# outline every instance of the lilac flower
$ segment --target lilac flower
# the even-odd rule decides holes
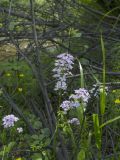
[[[9,128],[14,126],[14,123],[18,121],[19,119],[20,118],[16,117],[12,114],[10,115],[5,116],[3,119],[2,118],[4,128]]]
[[[64,111],[64,113],[67,113],[67,111],[73,108],[79,107],[80,105],[80,103],[76,101],[74,102],[75,101],[70,101],[66,100],[65,102],[64,100],[60,106]]]
[[[22,127],[18,127],[20,128],[17,128],[18,133],[22,133],[23,132],[23,128]]]
[[[73,65],[74,57],[71,55],[66,53],[62,53],[64,54],[61,54],[57,56],[57,60],[55,62],[55,68],[53,70],[54,74],[53,77],[57,78],[58,81],[57,82],[55,86],[55,90],[58,91],[56,90],[60,90],[60,89],[65,91],[67,88],[66,80],[66,76],[71,75],[72,75],[71,71],[73,67]]]
[[[60,90],[58,89],[66,90],[67,88],[66,82],[64,81],[58,81],[55,86],[55,89],[53,90]]]
[[[90,97],[90,95],[88,91],[89,90],[87,90],[83,88],[79,88],[78,90],[75,90],[75,94],[73,94],[68,98],[71,99],[75,99],[73,100],[77,101],[80,100],[78,101],[82,100],[83,103],[87,103]]]
[[[72,55],[65,53],[58,55],[57,58],[60,58],[66,61],[73,61],[73,59],[74,59]]]
[[[65,114],[71,107],[71,102],[66,100],[67,101],[63,101],[63,103],[59,106],[64,110]]]
[[[70,120],[68,120],[68,123],[78,125],[80,124],[79,120],[77,118],[73,118]]]
[[[79,90],[75,90],[75,94],[72,94],[69,98],[69,102],[68,100],[64,101],[63,102],[60,106],[64,111],[65,113],[69,110],[75,108],[80,107],[80,103],[83,102],[86,106],[86,104],[88,101],[90,97],[90,94],[89,93],[86,89],[82,88],[77,89]]]
[[[77,101],[71,101],[70,107],[71,105],[72,108],[76,108],[80,106],[80,103]]]

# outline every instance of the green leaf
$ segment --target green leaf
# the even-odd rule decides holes
[[[36,140],[40,139],[39,138],[39,136],[37,135],[33,135],[30,137]]]
[[[81,86],[81,88],[84,88],[84,78],[83,69],[81,64],[79,60],[77,59],[79,64],[80,74]]]
[[[106,100],[105,96],[106,98],[105,91],[105,87],[102,87],[100,90],[100,109],[102,116],[105,112],[105,103],[106,101],[105,98]]]
[[[44,134],[40,134],[39,137],[40,142],[42,140],[46,137]]]
[[[85,151],[83,149],[78,153],[77,158],[77,160],[85,160]]]
[[[7,145],[8,146],[4,145],[2,151],[0,151],[0,156],[2,156],[6,154],[10,153],[11,149],[12,150],[16,143],[15,142],[11,142]]]
[[[94,128],[94,132],[96,141],[96,145],[98,149],[101,149],[101,131],[99,125],[99,121],[98,114],[93,114],[93,118]]]
[[[101,114],[103,115],[105,111],[105,102],[106,98],[105,89],[105,68],[106,70],[105,65],[105,50],[104,43],[102,35],[101,36],[101,44],[103,59],[103,87],[101,92],[100,90],[100,106]]]
[[[113,119],[109,120],[101,125],[100,124],[100,128],[102,128],[107,125],[119,119],[120,119],[120,116],[117,117]]]
[[[77,33],[73,36],[76,37],[81,37],[82,35],[82,33]]]
[[[6,148],[6,152],[8,152],[8,153],[12,150],[16,143],[14,142],[10,142]]]
[[[4,152],[5,151],[0,151],[0,157],[3,156]]]
[[[44,136],[49,136],[50,134],[50,132],[48,128],[43,128],[45,129],[41,129],[42,134],[46,135]]]
[[[39,153],[35,153],[32,157],[31,155],[32,160],[42,160],[42,155]]]
[[[83,104],[81,102],[81,106],[76,108],[77,114],[77,118],[79,119],[80,123],[81,124],[83,120],[83,115],[84,111],[83,107],[84,108]]]
[[[10,22],[9,26],[9,30],[13,30],[15,26],[15,22]]]
[[[42,123],[39,121],[35,121],[34,124],[34,128],[37,129],[41,128],[42,127]]]

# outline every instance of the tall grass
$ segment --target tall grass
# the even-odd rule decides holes
[[[114,118],[106,121],[104,123],[104,118],[106,117],[104,117],[106,105],[106,89],[105,91],[106,83],[106,76],[105,78],[106,73],[105,58],[105,48],[103,38],[101,34],[101,47],[102,51],[103,63],[102,81],[102,85],[100,91],[100,116],[99,113],[93,114],[93,118],[94,130],[94,134],[96,142],[95,141],[96,145],[97,149],[98,147],[98,156],[97,158],[101,160],[102,155],[101,151],[102,143],[102,128],[110,124],[119,119],[120,119],[120,116]]]

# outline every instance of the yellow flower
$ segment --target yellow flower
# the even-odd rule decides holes
[[[24,90],[22,88],[18,88],[18,91],[21,92]]]
[[[9,77],[12,75],[9,73],[7,73],[6,76]]]
[[[24,74],[19,74],[19,77],[24,77]]]
[[[15,159],[17,160],[22,160],[22,158],[20,157],[18,158]]]
[[[115,102],[116,104],[120,104],[120,99],[116,99]]]

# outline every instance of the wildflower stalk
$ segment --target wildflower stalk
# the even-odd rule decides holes
[[[71,71],[73,67],[73,64],[74,58],[71,54],[65,53],[63,53],[57,56],[57,60],[55,60],[55,68],[53,70],[54,74],[53,77],[57,78],[57,82],[55,86],[55,89],[53,89],[57,91],[60,90],[66,91],[67,90],[67,86],[66,79],[67,81],[66,77],[69,75],[72,75]]]

